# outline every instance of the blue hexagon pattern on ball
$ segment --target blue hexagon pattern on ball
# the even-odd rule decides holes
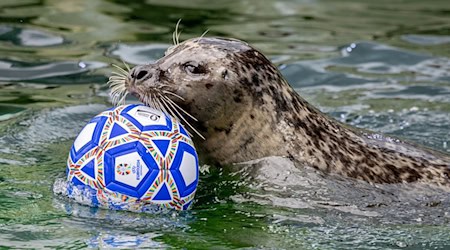
[[[194,197],[198,182],[198,157],[191,138],[181,124],[175,119],[155,109],[138,104],[125,105],[104,111],[92,119],[82,130],[74,142],[69,155],[67,165],[67,176],[70,186],[68,193],[69,197],[75,198],[87,190],[91,195],[92,204],[111,208],[136,210],[137,206],[148,204],[180,210],[188,209]]]

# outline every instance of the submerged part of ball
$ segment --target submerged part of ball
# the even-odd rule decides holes
[[[194,197],[198,182],[198,158],[192,141],[187,132],[177,120],[155,109],[142,105],[133,104],[120,106],[103,112],[92,119],[82,130],[75,140],[70,152],[67,165],[68,191],[69,197],[77,198],[88,193],[93,205],[119,209],[140,210],[135,207],[144,207],[152,205],[180,210],[188,209]]]

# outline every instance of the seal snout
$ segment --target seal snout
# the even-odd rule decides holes
[[[126,81],[126,87],[131,94],[144,94],[138,92],[145,92],[146,89],[155,89],[158,85],[158,81],[160,78],[160,74],[158,74],[159,71],[152,65],[140,65],[132,68],[127,76]]]

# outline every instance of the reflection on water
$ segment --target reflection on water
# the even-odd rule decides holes
[[[0,41],[7,41],[12,43],[16,45],[25,46],[49,46],[62,44],[64,41],[63,37],[52,35],[42,31],[30,29],[25,29],[14,27],[4,26],[0,26]]]
[[[158,59],[171,44],[174,25],[181,18],[182,39],[198,36],[208,29],[208,35],[234,37],[250,42],[269,56],[297,91],[309,101],[341,122],[403,138],[449,153],[450,107],[450,51],[448,5],[446,0],[395,2],[386,0],[361,2],[352,0],[248,1],[127,1],[119,0],[29,1],[1,1],[0,6],[0,246],[26,248],[136,248],[229,248],[344,249],[353,248],[370,249],[427,248],[446,249],[450,247],[450,202],[447,193],[427,187],[402,185],[398,186],[377,186],[324,177],[315,172],[304,171],[294,168],[284,173],[270,172],[284,160],[274,158],[257,167],[239,171],[204,166],[194,210],[180,214],[153,215],[96,209],[73,203],[52,193],[53,180],[64,176],[65,164],[71,143],[83,126],[91,117],[110,106],[104,84],[112,69],[110,65],[125,62],[131,65],[148,63]]]
[[[164,56],[164,53],[169,46],[170,45],[164,44],[154,44],[136,45],[118,44],[109,50],[109,54],[114,57],[118,57],[121,60],[128,63],[136,65],[147,64],[156,60]]]
[[[78,74],[83,72],[87,72],[90,70],[106,66],[106,64],[98,62],[86,62],[82,61],[78,62],[69,62],[71,61],[59,62],[47,63],[42,65],[32,66],[25,66],[20,62],[14,62],[0,61],[0,81],[20,81],[33,80],[43,78],[47,78],[61,76],[69,76],[73,74]]]

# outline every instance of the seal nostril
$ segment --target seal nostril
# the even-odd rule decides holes
[[[141,79],[145,77],[148,73],[148,71],[144,70],[143,70],[139,72],[138,73],[136,77],[136,79],[140,80]]]

